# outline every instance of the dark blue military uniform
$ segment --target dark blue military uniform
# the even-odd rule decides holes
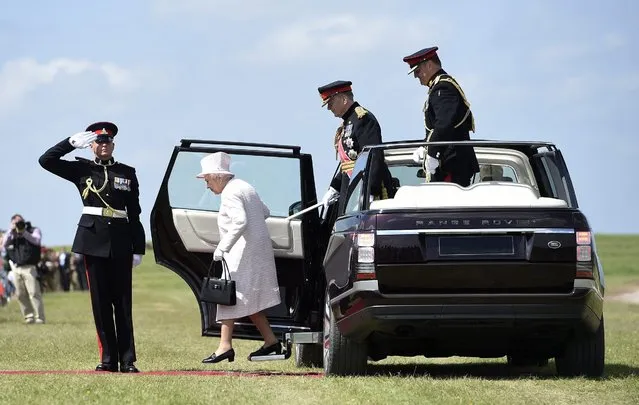
[[[145,231],[140,221],[139,186],[134,168],[116,161],[112,158],[107,161],[81,159],[71,161],[60,159],[75,149],[66,138],[48,150],[40,157],[39,162],[44,169],[75,184],[81,196],[84,207],[77,228],[72,250],[84,256],[101,358],[101,363],[96,370],[103,371],[118,371],[118,362],[122,372],[138,372],[133,364],[136,360],[132,316],[132,270],[133,254],[145,254]],[[95,142],[110,142],[117,133],[117,127],[110,123],[97,123],[88,127],[86,131],[101,131]]]
[[[475,132],[474,118],[468,101],[461,87],[453,77],[447,74],[446,70],[440,69],[430,79],[428,83],[429,90],[427,99],[424,106],[425,124],[426,133],[425,140],[430,142],[451,141],[463,141],[470,140],[470,131]],[[436,171],[432,180],[453,182],[464,186],[468,186],[473,175],[480,170],[473,147],[464,145],[449,146],[441,145],[430,145],[427,149],[428,155],[440,160],[440,166]],[[423,49],[402,59],[411,67],[410,74],[422,63],[436,56],[437,47]]]
[[[368,145],[376,145],[382,143],[381,127],[374,114],[361,106],[358,102],[354,102],[342,116],[343,122],[337,129],[334,140],[334,145],[340,164],[339,169],[329,185],[342,193],[346,190],[356,160],[363,148]],[[377,199],[389,198],[393,193],[390,171],[384,161],[383,154],[379,151],[375,151],[370,177],[371,187],[371,194]],[[328,103],[330,97],[341,92],[351,92],[352,81],[337,81],[318,88],[321,97],[324,105]]]

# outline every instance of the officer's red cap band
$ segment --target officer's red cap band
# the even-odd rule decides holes
[[[93,131],[96,135],[104,135],[113,136],[113,132],[106,129],[99,129],[101,130]]]
[[[329,89],[324,92],[320,93],[320,95],[323,101],[325,101],[332,96],[338,93],[350,91],[352,91],[352,86],[350,85],[345,85],[347,86],[338,87]]]
[[[411,68],[426,60],[430,59],[436,55],[437,51],[436,49],[433,50],[427,53],[411,58],[404,58],[404,60]]]

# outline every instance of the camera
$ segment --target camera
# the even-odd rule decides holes
[[[21,232],[25,230],[26,226],[26,224],[24,220],[19,220],[21,221],[16,222],[15,226],[17,231]]]

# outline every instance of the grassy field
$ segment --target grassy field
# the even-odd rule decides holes
[[[354,378],[323,378],[317,369],[295,369],[294,361],[250,363],[245,357],[259,342],[235,340],[236,362],[209,366],[199,363],[217,346],[217,339],[200,337],[200,322],[196,299],[180,278],[168,270],[153,263],[152,254],[134,272],[134,318],[139,368],[143,371],[220,370],[237,372],[224,375],[173,375],[146,373],[135,375],[83,373],[94,368],[98,361],[97,345],[87,292],[52,293],[45,296],[46,325],[23,325],[16,301],[0,309],[0,370],[74,370],[78,373],[0,374],[0,403],[12,404],[91,403],[133,403],[174,404],[191,403],[242,404],[302,404],[311,403],[340,404],[532,404],[639,404],[639,305],[614,300],[614,295],[639,288],[639,236],[598,236],[597,243],[606,274],[606,377],[597,380],[557,378],[554,374],[554,362],[541,369],[513,370],[506,367],[505,359],[483,360],[460,358],[439,359],[409,358],[394,358],[371,364],[373,375]]]

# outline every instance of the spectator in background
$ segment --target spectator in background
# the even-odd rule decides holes
[[[8,256],[7,255],[6,248],[5,250],[4,245],[3,245],[1,246],[0,247],[1,252],[2,250],[3,268],[7,274],[8,273],[12,270],[11,269]],[[6,234],[6,233],[1,236],[1,237],[3,241]]]
[[[15,289],[14,285],[9,276],[11,270],[10,267],[9,260],[6,256],[6,252],[0,247],[1,256],[0,257],[0,306],[6,305],[10,300],[14,293]],[[2,239],[4,235],[0,235],[0,240]]]
[[[42,252],[42,258],[38,266],[38,274],[40,278],[40,284],[43,292],[52,292],[60,290],[60,274],[58,268],[58,262],[57,253],[53,249],[45,248],[41,250]]]
[[[70,256],[66,250],[63,250],[58,253],[58,266],[60,278],[60,285],[63,291],[69,292],[70,288],[71,280],[70,267],[69,262]]]
[[[44,305],[36,267],[40,260],[41,254],[41,231],[27,222],[20,214],[14,214],[11,219],[10,230],[3,236],[2,245],[7,253],[12,272],[14,273],[16,292],[22,314],[26,323],[31,324],[36,323],[41,324],[45,323]]]
[[[88,290],[86,271],[83,255],[78,253],[73,253],[72,261],[74,262],[75,268],[75,272],[80,290]]]

